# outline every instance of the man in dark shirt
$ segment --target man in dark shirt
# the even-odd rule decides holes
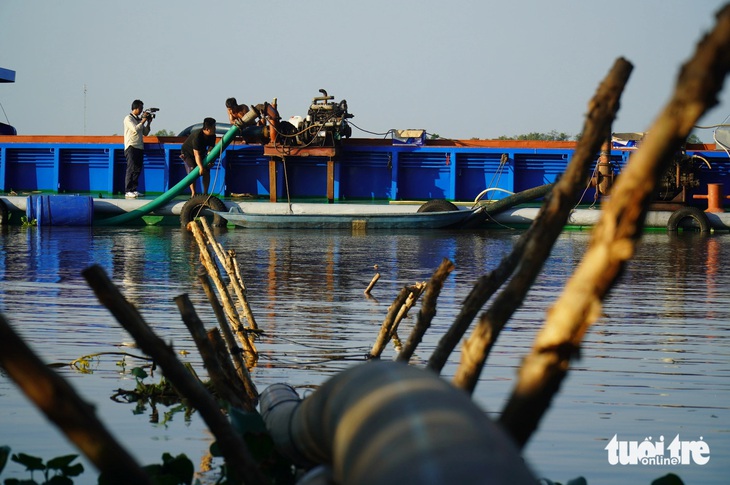
[[[209,169],[204,164],[208,152],[216,143],[216,120],[209,117],[204,119],[203,125],[202,129],[194,130],[183,143],[181,157],[183,159],[188,175],[196,166],[200,169],[200,173],[203,183],[203,193],[207,194],[209,189],[210,177]],[[196,195],[196,183],[194,182],[190,185],[191,197]]]

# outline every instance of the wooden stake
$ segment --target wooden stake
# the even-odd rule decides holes
[[[255,403],[250,402],[241,382],[233,369],[228,352],[223,355],[217,352],[210,340],[202,322],[198,316],[188,295],[184,294],[174,298],[184,322],[191,334],[200,353],[209,376],[220,398],[228,402],[231,406],[243,409],[250,412],[255,410]]]
[[[549,310],[545,324],[537,336],[531,352],[520,368],[517,383],[501,415],[500,422],[510,433],[520,446],[524,446],[535,429],[568,371],[570,359],[575,355],[587,330],[601,316],[603,300],[634,253],[636,244],[641,235],[645,216],[658,178],[669,165],[699,119],[706,111],[717,103],[716,98],[730,69],[730,6],[726,6],[718,13],[716,27],[699,44],[695,54],[682,68],[673,97],[648,132],[639,149],[635,152],[613,188],[611,198],[602,206],[602,217],[594,228],[591,243],[581,262],[554,306]]]
[[[582,189],[586,185],[590,166],[611,129],[611,125],[619,106],[619,98],[632,69],[632,65],[623,59],[618,59],[591,101],[582,136],[576,147],[574,154],[564,173],[543,205],[537,218],[521,238],[525,240],[520,247],[524,250],[516,272],[505,288],[494,300],[489,308],[483,315],[464,345],[461,355],[461,361],[453,380],[456,386],[472,394],[490,351],[504,326],[511,316],[521,305],[532,284],[542,269],[555,241],[562,231]]]
[[[235,293],[242,308],[244,316],[249,323],[249,327],[253,329],[258,329],[257,325],[247,299],[244,284],[239,271],[238,265],[235,259],[235,251],[229,251],[226,255],[221,245],[216,241],[212,231],[208,222],[204,217],[200,219],[208,244],[213,248],[216,255],[221,264],[224,268],[229,278],[229,282]]]
[[[150,329],[134,305],[128,302],[108,278],[103,269],[97,264],[84,270],[82,274],[102,304],[108,309],[135,340],[141,350],[152,357],[159,365],[165,376],[190,402],[198,411],[211,432],[215,436],[222,454],[229,469],[248,484],[262,484],[267,483],[250,453],[246,444],[221,411],[217,402],[199,381],[195,379],[177,358],[174,351]]]
[[[404,287],[389,308],[387,314],[375,343],[370,353],[370,358],[376,358],[381,355],[388,341],[396,334],[399,323],[404,318],[415,303],[423,291],[426,285],[425,283],[416,283],[415,285]]]
[[[406,344],[398,355],[396,360],[404,362],[408,362],[414,353],[417,346],[421,341],[424,334],[430,326],[432,320],[436,314],[436,302],[442,288],[445,280],[455,268],[454,264],[449,260],[444,258],[439,266],[434,273],[425,290],[423,301],[414,326]]]
[[[244,351],[237,345],[236,340],[232,332],[222,308],[212,287],[210,282],[210,278],[206,271],[197,275],[207,296],[215,315],[225,342],[234,364],[237,373],[242,383],[246,380],[249,374],[243,359],[242,355]],[[248,352],[254,352],[249,347]],[[248,342],[247,338],[244,342]]]
[[[207,247],[204,237],[196,221],[192,221],[187,226],[188,230],[192,232],[199,246],[201,262],[211,277],[221,299],[223,307],[227,316],[233,327],[235,334],[238,338],[244,349],[252,349],[252,353],[247,351],[246,356],[247,364],[251,367],[256,364],[257,354],[251,338],[245,333],[238,314],[231,301],[230,295],[225,284],[223,282],[218,267],[212,259]]]
[[[116,440],[96,416],[94,407],[83,400],[64,379],[47,367],[12,329],[0,314],[0,365],[26,395],[68,438],[89,460],[99,471],[123,483],[153,484],[150,479],[135,460]]]
[[[364,294],[369,295],[370,295],[372,289],[380,277],[380,273],[375,273],[369,284],[365,290],[364,289]]]

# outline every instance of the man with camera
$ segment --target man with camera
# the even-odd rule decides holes
[[[138,185],[138,180],[142,170],[144,143],[143,138],[150,133],[150,127],[154,114],[149,111],[144,111],[144,106],[142,100],[134,100],[131,106],[131,113],[124,118],[124,152],[127,163],[125,182],[125,198],[136,198],[142,195],[137,191]]]

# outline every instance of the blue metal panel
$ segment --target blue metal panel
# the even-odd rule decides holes
[[[255,197],[270,196],[269,185],[268,159],[263,156],[263,148],[249,145],[243,146],[229,147],[226,151],[224,163],[226,171],[226,195],[237,194],[249,194]]]
[[[422,200],[448,198],[453,195],[449,193],[451,171],[450,167],[451,161],[450,153],[442,151],[413,151],[399,153],[399,200]]]
[[[59,149],[59,193],[68,192],[107,192],[108,188],[107,176],[109,163],[109,148],[87,148],[81,149],[75,147]]]
[[[20,147],[18,148],[8,148],[6,152],[6,169],[5,190],[24,191],[40,190],[45,191],[57,191],[55,169],[55,149],[47,147],[41,148]]]
[[[334,179],[340,183],[340,198],[348,200],[387,200],[392,198],[392,155],[387,152],[351,151],[347,150],[343,155],[341,160],[336,164],[339,168],[339,176]]]
[[[113,175],[112,193],[125,194],[125,186],[126,168],[127,164],[123,148],[117,150],[114,150],[113,171],[112,177]]]
[[[310,156],[308,157],[287,157],[286,162],[283,168],[285,171],[285,182],[288,186],[289,195],[291,198],[308,197],[327,197],[327,158]],[[286,197],[286,193],[287,187],[285,186],[284,191],[281,195]]]
[[[492,151],[488,152],[480,151],[470,151],[457,154],[456,173],[456,200],[473,200],[484,190],[488,188],[499,188],[510,191],[514,189],[514,161],[505,151]],[[495,190],[482,198],[485,200],[501,199],[509,194]]]
[[[4,147],[0,147],[0,191],[6,191],[5,180],[6,182],[6,162],[7,156],[6,151],[8,150]]]
[[[165,158],[165,151],[162,145],[145,145],[144,154],[144,165],[142,174],[139,179],[139,191],[149,194],[158,194],[163,193],[167,190],[165,184],[167,181],[167,170]]]
[[[569,161],[570,155],[570,151],[548,150],[538,152],[534,151],[526,152],[515,151],[513,156],[515,163],[515,184],[514,191],[516,192],[528,189],[537,186],[549,183],[555,182],[558,176],[564,172]]]

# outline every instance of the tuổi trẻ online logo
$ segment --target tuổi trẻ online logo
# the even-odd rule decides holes
[[[650,436],[641,441],[635,441],[619,440],[616,433],[604,449],[608,451],[608,461],[610,465],[704,465],[710,461],[710,447],[700,436],[698,441],[682,441],[678,433],[669,444],[665,445],[664,436],[660,436],[656,442]]]

